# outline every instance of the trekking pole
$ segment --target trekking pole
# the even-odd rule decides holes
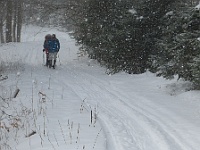
[[[60,58],[58,53],[58,59],[61,66],[61,63]]]
[[[44,57],[44,51],[43,53],[43,66],[45,63],[45,57],[44,59],[45,55]]]

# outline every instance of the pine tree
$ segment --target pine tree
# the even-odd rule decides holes
[[[154,1],[155,0],[149,1],[145,0],[135,5],[136,3],[130,0],[119,1],[117,0],[88,0],[86,4],[86,9],[85,13],[84,18],[78,25],[75,31],[75,37],[79,44],[83,44],[83,49],[87,51],[90,57],[96,59],[104,64],[113,73],[123,70],[129,73],[143,73],[149,67],[147,63],[149,60],[150,55],[154,52],[155,39],[159,37],[161,32],[160,27],[161,23],[160,19],[167,11],[174,2],[171,0],[166,1],[162,0]]]
[[[194,88],[200,90],[200,55],[197,55],[193,60],[191,64],[190,63],[191,66],[192,80],[191,80],[194,84]]]
[[[100,62],[102,62],[113,72],[117,72],[121,70],[124,70],[128,69],[128,63],[130,59],[134,59],[131,53],[133,45],[132,43],[133,37],[132,31],[132,27],[134,16],[128,11],[131,6],[126,2],[122,2],[114,0],[89,0],[88,3],[88,9],[86,14],[85,19],[80,25],[78,29],[75,33],[75,35],[79,35],[75,38],[83,44],[90,57],[96,59]]]
[[[189,9],[185,9],[183,12],[167,14],[164,19],[168,19],[163,27],[163,34],[162,39],[158,40],[158,44],[157,44],[160,50],[157,56],[158,56],[156,64],[158,68],[160,75],[162,75],[167,78],[171,78],[175,76],[173,75],[178,75],[179,77],[189,81],[196,81],[194,73],[196,69],[195,61],[193,60],[196,60],[200,53],[199,48],[200,50],[200,44],[198,39],[200,34],[200,28],[199,24],[200,14],[198,9],[194,8],[190,9],[189,7]],[[169,33],[171,32],[172,34]]]

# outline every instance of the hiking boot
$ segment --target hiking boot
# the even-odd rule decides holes
[[[56,60],[54,60],[54,63],[52,67],[53,67],[54,70],[56,65]]]

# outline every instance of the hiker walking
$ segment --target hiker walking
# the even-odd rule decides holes
[[[43,47],[44,47],[43,52],[47,53],[46,54],[46,61],[45,66],[48,66],[49,64],[49,51],[51,43],[52,36],[49,34],[48,33],[45,37],[45,39]]]
[[[53,67],[55,69],[57,55],[58,51],[59,53],[60,47],[60,43],[58,39],[57,39],[55,34],[52,34],[51,39],[49,51],[48,61],[49,63],[49,68]]]

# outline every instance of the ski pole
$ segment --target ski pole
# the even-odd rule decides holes
[[[43,64],[44,66],[45,62],[44,58],[45,60],[44,56],[45,58],[44,53],[43,51],[43,53]]]
[[[60,58],[58,53],[58,59],[61,66],[61,63]]]

